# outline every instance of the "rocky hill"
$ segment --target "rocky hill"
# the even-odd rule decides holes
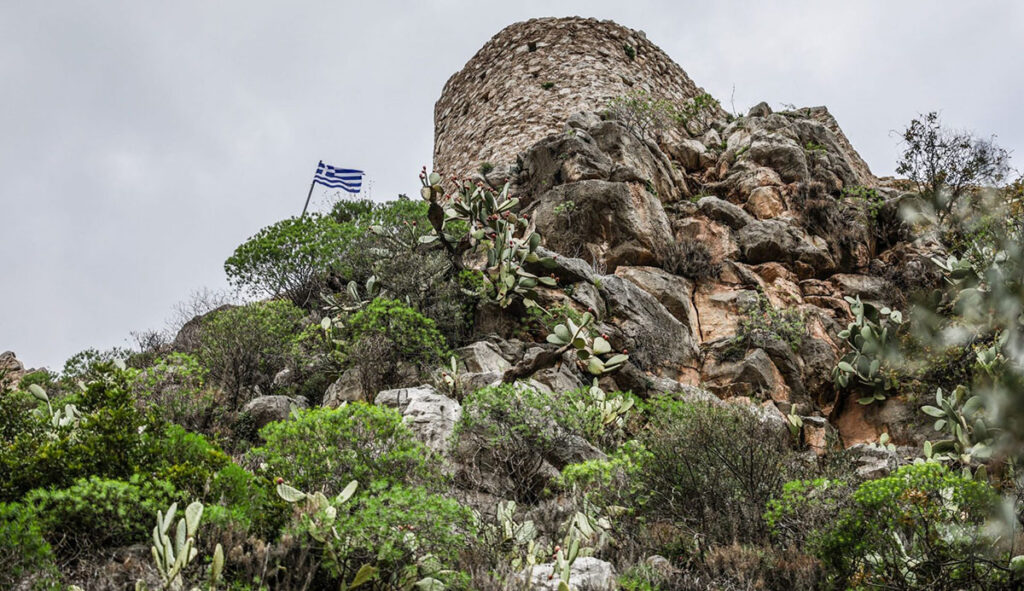
[[[940,175],[921,176],[912,144],[900,165],[910,180],[876,179],[824,106],[775,112],[763,102],[742,115],[728,113],[640,32],[592,19],[534,19],[502,30],[447,83],[435,110],[435,172],[420,172],[421,200],[340,201],[329,214],[281,220],[259,231],[225,261],[226,275],[251,302],[203,296],[173,336],[151,335],[137,351],[86,351],[72,358],[61,373],[26,370],[9,352],[0,361],[0,590],[150,588],[631,591],[697,589],[1018,589],[1024,579],[1021,444],[1024,332],[1020,328],[1024,182],[1001,184],[994,173],[1006,160],[992,144],[943,132],[930,118],[907,128],[971,153]],[[956,189],[949,183],[963,161],[985,164]]]

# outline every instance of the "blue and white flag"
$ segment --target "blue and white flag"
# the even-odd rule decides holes
[[[361,188],[362,177],[364,176],[364,172],[360,170],[338,168],[325,164],[320,160],[315,175],[314,182],[330,188],[340,188],[350,193],[358,193]]]

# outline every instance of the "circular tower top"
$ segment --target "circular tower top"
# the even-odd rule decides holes
[[[702,93],[682,69],[640,32],[613,23],[589,18],[535,18],[508,26],[487,42],[462,69],[448,80],[434,109],[434,169],[444,174],[468,175],[487,162],[497,165],[515,162],[517,154],[550,134],[559,132],[569,116],[575,112],[603,110],[610,99],[641,89],[656,97],[682,103]]]

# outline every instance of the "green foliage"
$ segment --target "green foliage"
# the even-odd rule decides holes
[[[756,301],[743,303],[740,307],[739,321],[734,346],[742,348],[763,347],[771,340],[780,340],[788,345],[794,352],[799,349],[807,330],[803,312],[796,308],[777,309],[764,294],[758,293]]]
[[[623,49],[627,57],[630,61],[634,61],[636,57],[636,52],[635,48],[631,45],[627,43],[623,45]]]
[[[34,583],[29,589],[58,589],[56,578],[57,573],[52,549],[43,536],[34,512],[19,504],[0,503],[0,545],[3,549],[0,553],[0,589],[16,589],[24,581],[34,579]]]
[[[974,459],[988,459],[993,451],[991,445],[998,434],[987,425],[988,414],[983,405],[985,400],[979,395],[970,396],[970,392],[965,386],[959,386],[950,393],[944,395],[941,388],[936,390],[935,398],[936,406],[926,405],[921,408],[922,412],[936,419],[934,429],[949,435],[949,439],[935,443],[927,442],[926,455],[935,459],[955,461],[969,471]]]
[[[945,221],[962,198],[973,194],[983,184],[1001,182],[1008,171],[1009,152],[994,143],[993,139],[981,139],[967,132],[951,130],[943,127],[936,112],[932,112],[912,120],[902,134],[905,149],[897,165],[896,172],[905,176],[915,183],[920,193],[930,202],[940,222]]]
[[[132,387],[137,406],[141,412],[158,412],[169,421],[195,431],[207,431],[217,423],[221,413],[216,393],[205,385],[208,372],[193,355],[182,353],[173,353],[157,359],[153,365],[139,372],[133,381]]]
[[[650,523],[667,523],[700,535],[712,543],[730,543],[734,541],[757,541],[766,538],[767,530],[762,518],[765,503],[780,490],[787,477],[793,452],[788,447],[787,438],[755,409],[743,406],[680,402],[669,398],[660,398],[650,408],[650,421],[639,440],[645,452],[631,472],[638,491],[637,512]]]
[[[24,375],[18,383],[18,390],[26,390],[32,385],[37,385],[44,388],[48,388],[52,387],[57,376],[46,369],[42,369]]]
[[[208,369],[210,379],[228,393],[228,410],[235,410],[257,390],[267,391],[275,373],[291,363],[295,336],[299,333],[304,312],[287,301],[268,301],[219,311],[206,319],[203,325],[197,357],[204,367]]]
[[[701,93],[685,102],[682,106],[677,109],[674,115],[676,122],[692,135],[699,136],[708,131],[717,114],[721,112],[720,102],[708,93]],[[737,157],[742,153],[738,152]]]
[[[163,430],[157,418],[144,416],[135,408],[130,385],[134,372],[121,370],[102,364],[95,369],[101,378],[91,383],[75,399],[81,417],[76,423],[50,429],[46,418],[39,416],[25,422],[23,429],[8,433],[0,444],[0,472],[6,476],[0,480],[0,501],[16,501],[29,490],[42,487],[67,488],[75,480],[95,475],[107,478],[124,479],[148,465],[156,452],[152,439],[143,433]]]
[[[148,527],[149,516],[178,497],[178,491],[170,483],[135,474],[125,481],[94,476],[77,480],[70,487],[58,489],[36,489],[26,494],[23,500],[24,506],[35,514],[44,537],[62,554],[75,554],[82,550],[129,545],[145,538]]]
[[[509,198],[509,182],[497,193],[481,184],[475,184],[468,181],[456,181],[455,194],[446,194],[442,188],[440,174],[423,172],[420,176],[422,184],[421,196],[434,207],[443,207],[443,218],[434,223],[435,234],[424,238],[424,242],[442,241],[457,256],[462,255],[450,245],[465,243],[467,249],[486,253],[486,265],[483,271],[485,288],[484,295],[504,308],[519,299],[528,307],[536,306],[535,288],[539,285],[556,286],[554,277],[538,276],[526,270],[525,266],[535,262],[549,267],[553,262],[535,253],[541,242],[541,236],[535,232],[535,226],[526,215],[517,215],[512,211],[519,203],[518,198]],[[457,228],[467,233],[462,237],[447,232]]]
[[[930,588],[959,589],[1006,588],[1008,557],[993,553],[993,540],[985,533],[984,524],[998,503],[998,495],[988,485],[955,475],[939,464],[926,463],[903,467],[891,476],[862,483],[851,496],[849,503],[808,537],[808,548],[826,566],[830,588]],[[834,485],[828,481],[790,486],[783,503],[770,507],[769,512],[775,522],[803,509],[810,496],[822,497],[819,491]]]
[[[204,508],[201,502],[195,501],[187,506],[175,529],[173,541],[170,532],[177,509],[177,503],[171,504],[166,513],[160,510],[156,512],[156,525],[151,533],[154,544],[151,548],[154,560],[162,582],[162,590],[183,591],[185,587],[184,571],[199,553],[196,547],[196,537]],[[212,559],[208,580],[210,589],[214,589],[220,580],[224,565],[224,554],[221,545],[217,544]],[[136,591],[147,591],[144,581],[138,580],[135,587]],[[197,591],[199,587],[192,587],[193,591]]]
[[[587,429],[587,411],[581,412],[575,403],[575,395],[567,393],[548,395],[523,384],[504,384],[478,390],[463,400],[463,414],[455,430],[457,442],[455,446],[465,457],[460,458],[464,464],[460,477],[473,486],[479,486],[500,497],[526,502],[533,502],[544,496],[548,484],[545,471],[545,462],[567,463],[557,458]]]
[[[607,104],[607,111],[610,117],[621,123],[628,131],[641,140],[654,140],[658,133],[671,127],[677,122],[678,110],[674,103],[668,100],[656,97],[644,90],[635,90],[626,94],[610,99]]]
[[[858,185],[844,188],[842,192],[842,198],[861,203],[865,209],[868,219],[875,223],[877,223],[885,202],[884,198],[874,189]]]
[[[288,296],[296,303],[302,305],[319,289],[328,274],[335,269],[350,243],[359,233],[354,225],[339,224],[333,218],[313,213],[299,218],[289,218],[264,228],[237,248],[225,262],[225,272],[231,285],[257,296]]]
[[[805,144],[804,149],[809,152],[821,152],[823,153],[827,151],[825,147],[812,141],[809,141]]]
[[[251,460],[265,465],[261,470],[272,478],[280,478],[298,488],[332,494],[339,493],[352,478],[362,482],[434,484],[438,482],[439,472],[430,451],[418,441],[404,424],[401,415],[394,410],[361,403],[353,403],[332,410],[323,408],[298,411],[292,420],[269,423],[259,432],[265,441],[263,446],[250,451]]]
[[[578,364],[593,376],[600,376],[617,370],[629,360],[629,356],[624,353],[618,353],[613,351],[606,335],[599,335],[591,328],[595,317],[588,311],[582,317],[578,325],[571,316],[566,316],[564,324],[557,324],[547,338],[548,342],[560,346],[564,350],[573,350],[576,354]]]
[[[861,302],[859,296],[855,298],[845,297],[855,318],[838,336],[845,341],[850,350],[839,361],[832,374],[837,387],[845,388],[856,382],[871,389],[870,395],[858,399],[860,404],[870,404],[875,401],[886,399],[885,392],[894,388],[897,384],[886,364],[887,359],[892,356],[893,348],[890,339],[903,320],[901,312],[884,307],[880,309],[869,303]]]
[[[323,535],[324,566],[333,576],[343,580],[353,579],[363,564],[373,564],[378,571],[377,576],[367,587],[378,589],[402,588],[428,577],[454,584],[461,577],[452,569],[461,551],[476,533],[471,511],[453,500],[442,497],[421,487],[387,486],[377,482],[370,490],[353,498],[350,504],[343,508],[337,507],[337,516],[333,526],[336,531],[346,533],[342,536]]]

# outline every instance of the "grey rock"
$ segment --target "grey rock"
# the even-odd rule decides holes
[[[754,218],[748,213],[738,206],[729,202],[713,196],[702,197],[698,202],[698,206],[700,213],[715,221],[723,223],[734,230],[738,230],[754,221]]]
[[[591,112],[583,112],[581,111],[570,115],[566,122],[566,127],[571,129],[586,130],[599,124],[602,122],[600,117],[598,114]]]
[[[397,409],[403,416],[406,423],[417,437],[425,444],[433,450],[443,454],[450,450],[450,439],[456,425],[462,414],[462,407],[458,402],[439,393],[432,386],[424,385],[413,388],[405,388],[381,391],[375,398],[374,403],[380,406],[386,406]]]
[[[569,586],[571,591],[613,591],[618,588],[615,569],[611,563],[592,557],[579,557],[571,564]],[[537,564],[530,575],[529,587],[530,591],[556,591],[561,581],[555,571],[555,563]],[[527,575],[525,571],[518,576],[520,583],[525,582]]]
[[[365,400],[365,396],[362,387],[358,368],[350,368],[343,373],[339,378],[328,387],[324,394],[323,401],[323,406],[331,408],[335,408],[346,402],[353,402]]]
[[[479,341],[456,350],[456,354],[460,360],[462,370],[472,373],[502,372],[512,366],[502,355],[498,347],[492,343],[484,341]]]
[[[675,318],[688,328],[695,342],[699,339],[699,321],[693,303],[694,284],[691,280],[667,272],[657,267],[642,267],[622,266],[617,269],[615,274],[628,280],[656,298]]]
[[[779,134],[761,131],[757,131],[752,134],[752,138],[748,154],[751,160],[761,165],[771,168],[777,172],[784,182],[793,182],[807,180],[810,175],[804,148],[791,139]]]
[[[773,363],[767,353],[761,349],[754,349],[738,360],[709,361],[705,366],[703,376],[708,388],[721,396],[751,396],[759,394],[772,392],[776,386]]]
[[[618,183],[596,180],[586,180],[556,187],[542,195],[533,214],[539,232],[552,244],[558,244],[561,239],[565,245],[581,249],[589,260],[602,261],[611,271],[620,264],[646,264],[656,261],[663,245],[672,239],[672,232],[661,202],[641,185],[636,183]],[[573,216],[572,236],[566,236],[555,208],[570,200],[575,204]]]
[[[308,402],[304,396],[292,397],[277,395],[266,395],[257,397],[251,400],[243,407],[242,412],[249,415],[257,429],[262,427],[271,422],[279,421],[287,419],[293,407],[298,408],[308,408]]]
[[[884,448],[876,444],[860,443],[846,449],[852,463],[856,466],[856,474],[862,479],[874,479],[887,476],[899,466],[899,458],[895,451]]]
[[[714,164],[714,160],[704,143],[697,140],[687,138],[682,140],[678,143],[670,146],[669,150],[671,154],[687,171],[692,172],[703,170],[710,167]]]
[[[773,112],[769,105],[765,102],[762,101],[753,107],[748,111],[748,117],[764,117],[772,114]]]
[[[853,274],[835,274],[828,280],[845,296],[854,297],[858,296],[863,300],[878,302],[890,302],[893,297],[894,288],[886,279],[876,276]]]
[[[600,289],[608,309],[606,323],[615,328],[625,347],[621,347],[613,340],[617,348],[627,348],[630,352],[631,361],[642,369],[653,372],[661,372],[671,378],[684,374],[687,369],[697,370],[698,350],[690,330],[678,320],[653,296],[631,282],[616,276],[603,276]]]
[[[774,219],[753,221],[741,229],[736,236],[742,256],[744,261],[753,264],[768,262],[785,262],[791,259],[793,252],[800,241],[800,233],[784,221]]]

